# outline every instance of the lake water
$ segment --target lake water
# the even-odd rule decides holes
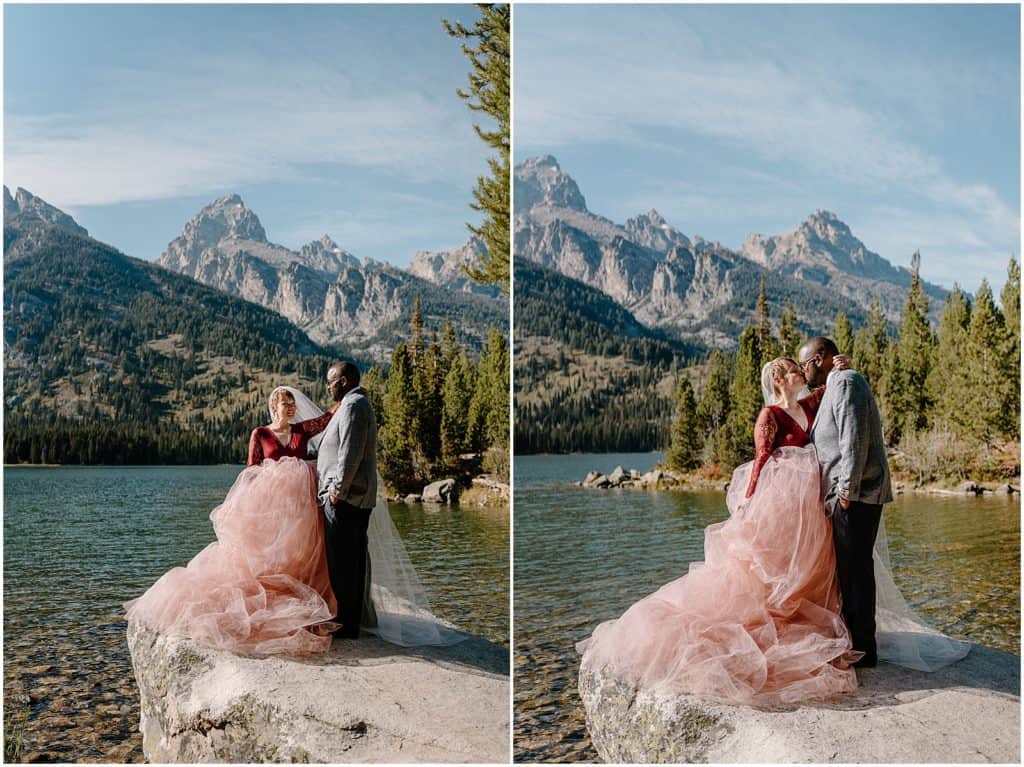
[[[137,693],[125,639],[121,603],[142,593],[165,570],[184,564],[214,538],[208,514],[222,500],[241,468],[237,466],[202,467],[100,467],[10,468],[4,470],[4,669],[5,735],[24,729],[23,758],[50,761],[143,762]],[[438,615],[463,629],[508,646],[509,510],[392,504],[391,515]]]
[[[586,489],[571,486],[593,468],[606,474],[619,465],[646,471],[663,457],[658,453],[613,455],[515,456],[514,648],[514,732],[516,761],[594,761],[598,758],[586,734],[583,709],[576,692],[578,659],[574,644],[589,635],[599,622],[619,616],[629,605],[685,572],[690,562],[703,559],[703,528],[728,517],[722,492],[681,493]],[[928,622],[948,634],[1019,655],[1020,651],[1020,497],[949,497],[907,493],[885,508],[885,518],[895,577],[906,599]]]

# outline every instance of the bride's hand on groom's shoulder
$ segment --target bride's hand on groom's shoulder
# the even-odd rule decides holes
[[[851,359],[849,355],[845,354],[838,354],[833,357],[834,367],[838,370],[843,370],[852,369]]]

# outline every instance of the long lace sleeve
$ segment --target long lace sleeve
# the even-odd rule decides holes
[[[810,412],[812,420],[816,416],[826,389],[826,385],[822,385],[812,390],[809,394],[800,400]]]
[[[325,430],[338,407],[340,403],[336,403],[330,410],[315,418],[297,422],[293,427],[307,437],[311,437],[316,435]]]
[[[247,462],[247,467],[260,464],[263,460],[263,456],[262,443],[257,430],[252,431],[249,444]]]
[[[770,408],[764,407],[759,414],[754,429],[755,454],[749,483],[746,494],[747,498],[751,497],[754,493],[761,470],[771,455],[773,449],[778,428],[776,420]]]

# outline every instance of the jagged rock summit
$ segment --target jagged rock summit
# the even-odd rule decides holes
[[[5,224],[10,224],[17,220],[24,222],[33,220],[56,226],[78,234],[88,236],[88,231],[77,223],[72,217],[21,187],[17,188],[13,198],[6,184],[3,188]]]
[[[207,763],[302,762],[339,763],[458,762],[506,764],[509,760],[509,659],[507,649],[473,636],[451,647],[399,648],[372,637],[336,641],[328,654],[299,659],[280,656],[250,657],[202,647],[185,638],[166,636],[129,622],[127,640],[140,695],[142,747],[149,762]]]
[[[293,263],[303,263],[301,256],[282,246],[268,242],[265,231],[256,214],[246,206],[239,195],[233,194],[218,199],[203,208],[185,225],[181,234],[171,242],[157,261],[160,265],[183,273],[205,282],[217,275],[226,282],[221,274],[226,267],[240,271],[239,261],[248,256],[275,266],[286,266]]]
[[[870,300],[872,288],[879,288],[883,308],[891,315],[898,315],[912,274],[906,268],[896,267],[876,253],[868,249],[834,213],[822,209],[813,213],[792,232],[771,236],[750,234],[740,248],[741,255],[758,264],[801,279],[826,285],[838,281],[837,288],[853,298]],[[941,287],[924,282],[923,287],[936,305],[944,299],[946,293]]]
[[[602,761],[625,763],[972,763],[981,762],[1020,763],[1020,657],[975,645],[965,659],[930,674],[881,663],[877,668],[858,670],[859,688],[855,693],[828,701],[765,709],[717,703],[688,695],[635,689],[605,670],[594,669],[585,663],[580,668],[579,691],[586,711],[587,728]]]
[[[436,251],[418,251],[414,256],[408,268],[408,272],[440,287],[491,296],[497,296],[500,291],[494,286],[477,284],[467,276],[464,269],[479,264],[481,256],[485,255],[487,251],[485,243],[476,236],[472,236],[464,245],[450,250]]]
[[[538,206],[562,207],[580,211],[587,211],[586,201],[574,179],[566,173],[562,171],[556,159],[550,155],[528,159],[516,167],[514,177],[514,192],[517,208],[523,211]]]

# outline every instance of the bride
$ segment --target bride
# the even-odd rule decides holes
[[[826,698],[856,690],[857,680],[853,666],[862,654],[853,651],[849,633],[842,619],[830,520],[825,516],[820,492],[821,472],[810,434],[824,386],[806,396],[806,379],[795,361],[781,357],[764,366],[762,381],[766,404],[755,424],[756,460],[736,468],[726,497],[730,518],[705,529],[705,561],[691,564],[688,573],[630,607],[619,619],[599,624],[592,636],[577,645],[585,664],[610,668],[639,687],[690,693],[729,703],[771,705]],[[963,657],[969,645],[949,639],[925,626],[903,601],[892,580],[884,529],[880,529],[875,549],[880,659],[928,671]]]
[[[238,476],[222,504],[210,512],[216,538],[184,567],[172,568],[140,597],[125,604],[127,620],[140,622],[163,633],[183,635],[209,647],[257,655],[302,655],[326,651],[331,644],[337,605],[329,580],[325,553],[323,516],[317,505],[315,464],[307,461],[308,451],[333,418],[334,410],[323,413],[297,389],[278,386],[269,397],[271,423],[252,431],[246,467]],[[362,621],[365,630],[393,643],[407,646],[449,644],[459,641],[465,636],[440,624],[429,608],[428,600],[394,527],[381,490],[369,521],[368,538],[372,571]]]

